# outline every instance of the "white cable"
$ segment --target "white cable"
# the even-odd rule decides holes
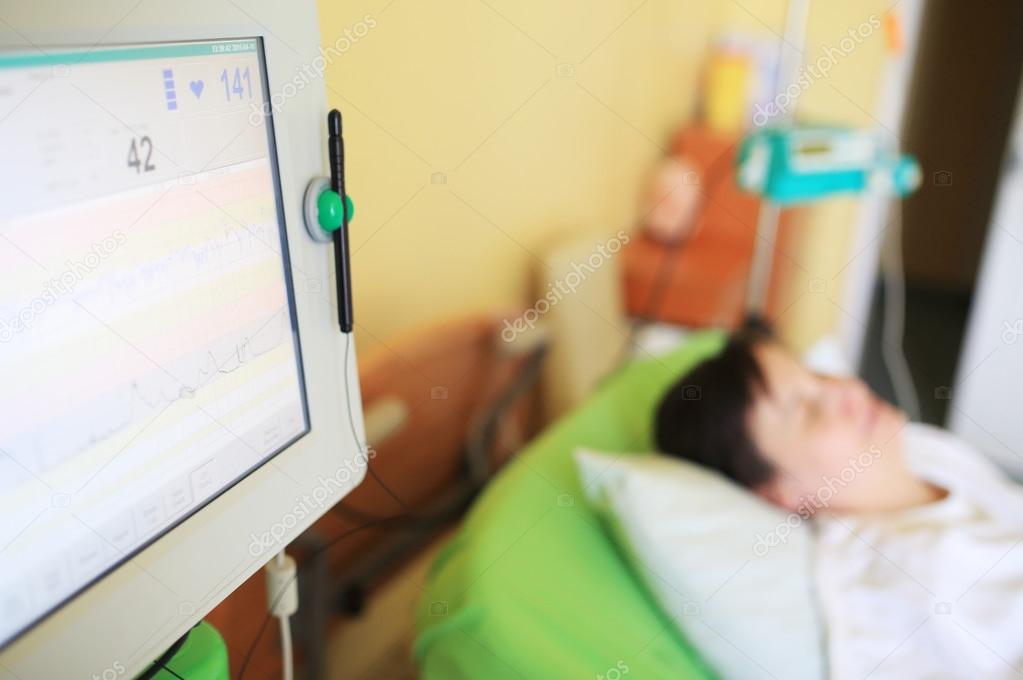
[[[279,617],[280,626],[283,672],[283,680],[293,680],[293,662],[292,641],[290,623],[290,617]]]
[[[884,283],[884,308],[882,326],[882,357],[892,383],[897,403],[908,415],[911,420],[920,420],[920,406],[913,380],[903,349],[905,314],[905,281],[902,257],[902,211],[900,198],[894,202],[892,226],[889,241],[882,255],[882,268]]]
[[[271,614],[279,619],[283,670],[282,677],[286,680],[293,680],[293,649],[290,622],[290,617],[297,611],[298,605],[297,570],[296,562],[282,550],[265,566],[268,604]]]
[[[292,680],[293,676],[293,661],[292,640],[289,616],[279,616],[282,657],[282,676],[283,680]],[[285,553],[283,550],[277,553],[275,560],[278,567],[282,568],[286,568],[287,562]]]

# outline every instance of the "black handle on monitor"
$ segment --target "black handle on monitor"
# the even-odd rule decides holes
[[[351,290],[350,257],[349,250],[348,227],[349,218],[346,195],[344,171],[344,145],[342,133],[342,118],[339,110],[332,108],[327,117],[331,190],[340,196],[343,216],[341,228],[333,231],[333,238],[339,325],[342,333],[351,333],[354,323]]]

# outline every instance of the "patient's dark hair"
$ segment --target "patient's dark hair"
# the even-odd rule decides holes
[[[662,399],[656,413],[655,430],[656,444],[662,452],[698,463],[718,471],[741,485],[752,488],[770,480],[774,471],[750,437],[746,424],[746,417],[758,389],[767,390],[765,378],[752,350],[757,344],[774,341],[773,331],[765,322],[753,319],[747,321],[731,335],[722,351],[696,366],[671,387]]]

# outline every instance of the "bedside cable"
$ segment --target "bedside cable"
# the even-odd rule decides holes
[[[271,614],[278,618],[280,627],[283,672],[282,676],[284,680],[293,680],[293,650],[290,623],[290,617],[298,610],[297,564],[294,559],[281,550],[265,567],[267,577],[266,586],[268,604]]]

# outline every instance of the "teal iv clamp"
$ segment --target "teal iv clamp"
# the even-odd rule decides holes
[[[746,311],[749,316],[763,317],[774,252],[774,242],[782,208],[810,203],[839,195],[860,195],[868,192],[902,198],[920,186],[922,174],[917,159],[900,152],[896,145],[875,131],[829,126],[787,125],[760,129],[750,133],[741,140],[736,159],[736,181],[739,187],[762,197],[756,230],[757,236],[747,284]]]
[[[768,201],[781,205],[808,203],[839,194],[862,194],[870,191],[903,197],[921,185],[921,169],[913,157],[900,153],[897,148],[877,132],[838,127],[798,126],[764,128],[751,133],[742,140],[737,156],[737,182],[742,189],[758,194]]]
[[[332,241],[333,233],[342,227],[344,218],[341,199],[338,193],[330,189],[330,179],[323,177],[319,177],[310,181],[304,196],[304,215],[307,231],[313,240],[322,243],[328,243]],[[345,200],[347,207],[349,223],[354,218],[355,208],[350,196],[346,195]]]

